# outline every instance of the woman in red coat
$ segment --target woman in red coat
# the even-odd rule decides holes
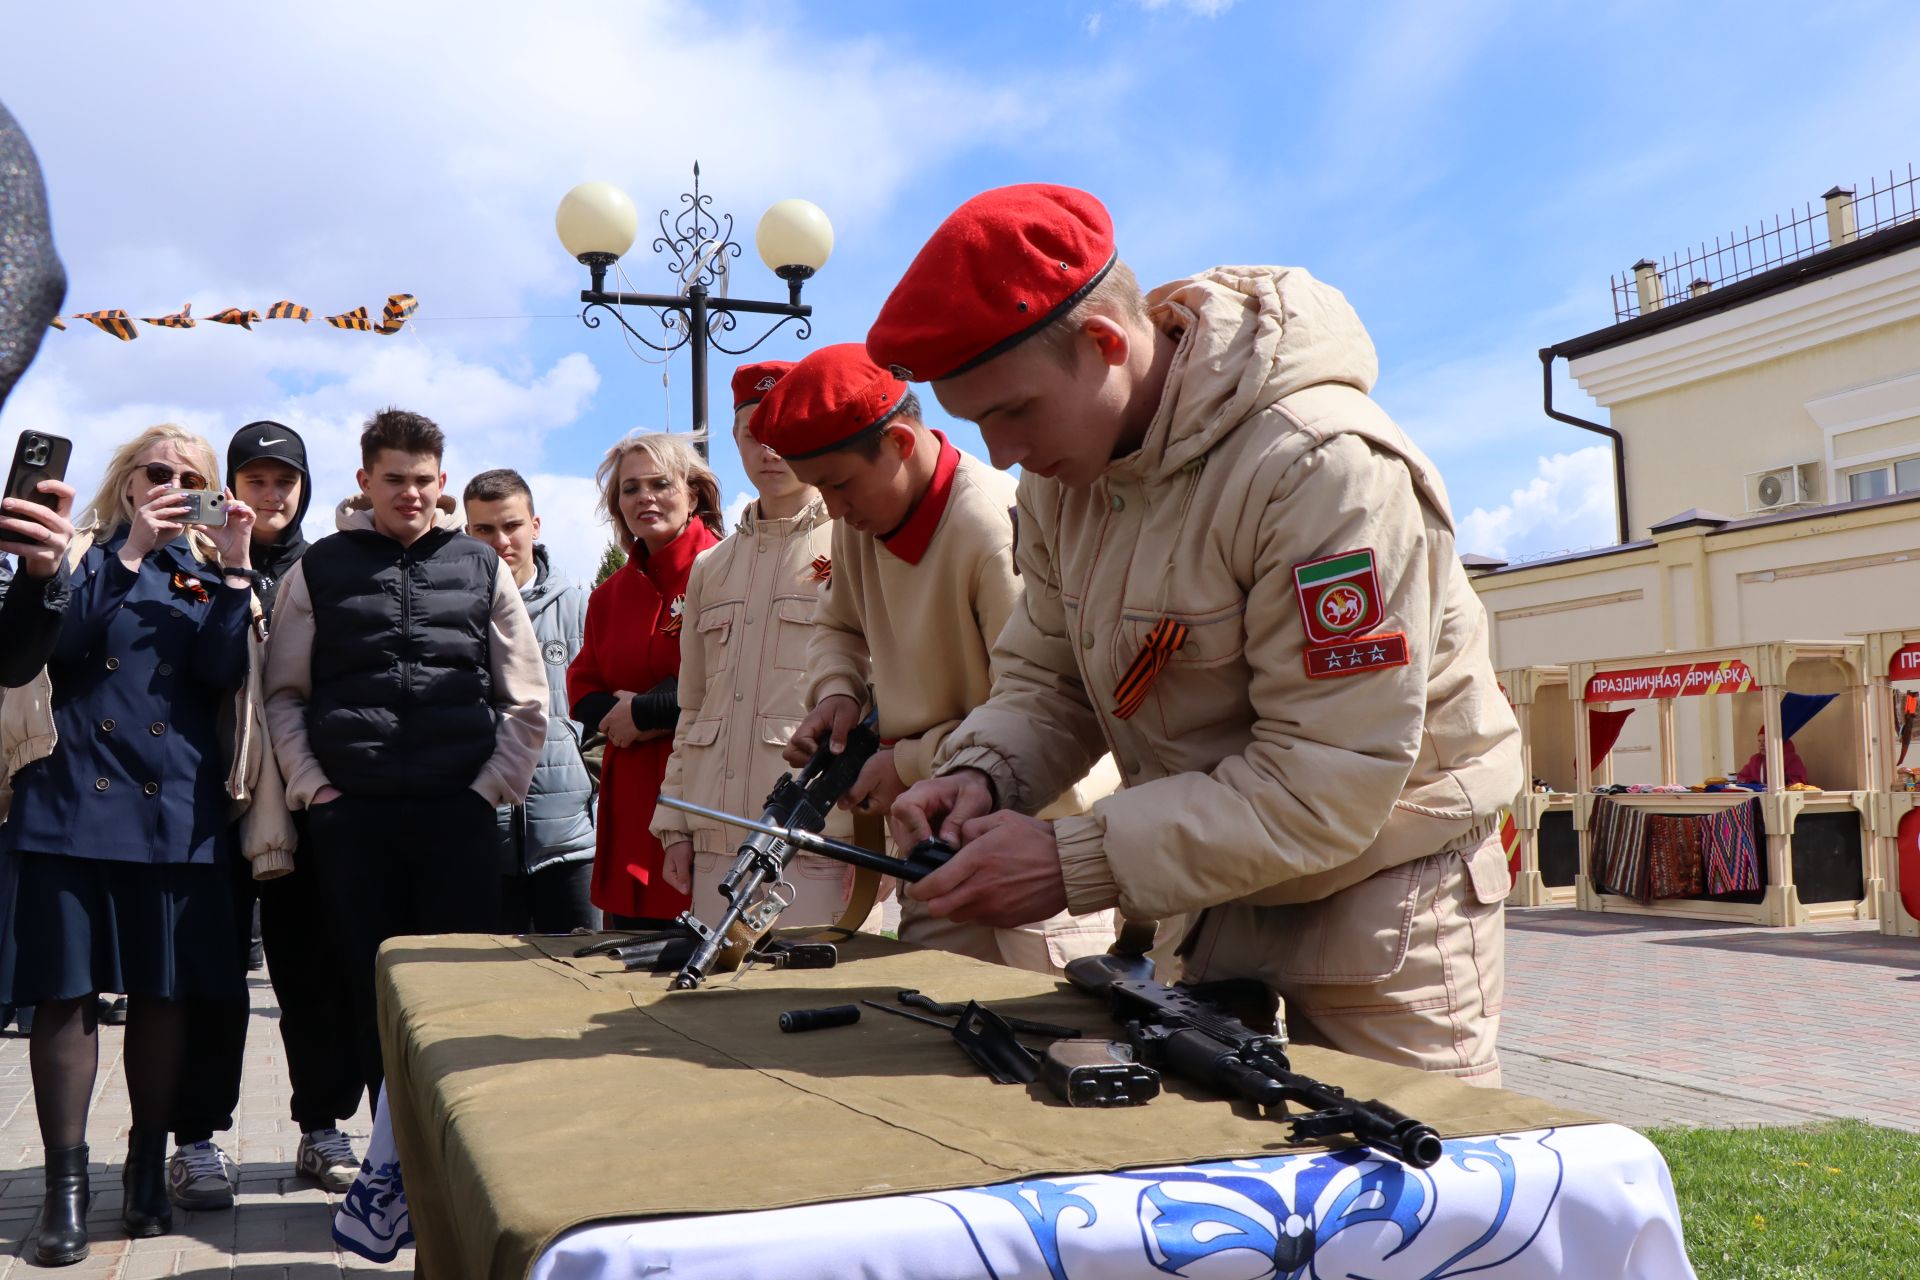
[[[718,541],[723,529],[717,480],[683,436],[629,435],[610,450],[597,471],[608,517],[629,560],[590,595],[582,647],[568,670],[568,695],[575,721],[598,726],[608,739],[602,770],[591,898],[613,929],[642,929],[673,921],[691,901],[662,878],[663,848],[649,830],[678,717],[681,612],[688,577],[696,557]]]

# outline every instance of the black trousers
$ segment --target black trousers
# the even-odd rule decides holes
[[[363,1076],[351,1047],[349,1003],[339,964],[340,937],[323,894],[304,812],[294,816],[298,839],[292,873],[269,881],[255,881],[244,857],[234,856],[234,905],[240,945],[234,962],[245,970],[253,902],[260,902],[262,938],[279,1013],[278,1022],[291,1090],[290,1116],[303,1133],[336,1126],[357,1112]],[[232,1127],[239,1098],[250,1007],[245,999],[237,1002],[191,1002],[187,1009],[187,1050],[173,1125],[177,1143],[197,1142]]]
[[[338,927],[338,978],[347,993],[351,1043],[359,1076],[371,1097],[377,1097],[382,1078],[374,964],[380,944],[393,937],[417,934],[495,932],[500,915],[501,853],[494,806],[469,788],[434,796],[343,796],[309,811],[310,830],[324,893]]]
[[[593,861],[589,859],[582,862],[554,864],[535,872],[507,876],[503,881],[501,933],[567,933],[577,927],[598,928],[599,913],[590,900]]]

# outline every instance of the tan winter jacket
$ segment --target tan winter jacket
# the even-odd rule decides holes
[[[1316,902],[1390,868],[1448,848],[1469,850],[1520,785],[1518,729],[1490,669],[1485,615],[1458,562],[1446,495],[1434,467],[1367,395],[1376,374],[1375,350],[1343,296],[1297,268],[1225,267],[1159,288],[1148,298],[1156,325],[1180,338],[1160,408],[1143,444],[1082,492],[1028,474],[1019,483],[1019,560],[1027,591],[996,648],[994,695],[946,740],[935,769],[980,768],[991,776],[1002,804],[1029,812],[1101,752],[1111,750],[1128,784],[1084,816],[1055,823],[1072,911],[1118,905],[1129,916],[1155,918],[1237,900],[1258,905]],[[1311,654],[1296,568],[1370,551],[1376,585],[1355,581],[1378,602],[1360,634],[1380,641]],[[1161,617],[1185,623],[1188,634],[1129,719],[1116,714],[1117,688]],[[1491,902],[1506,891],[1497,855],[1469,859],[1477,896]]]
[[[523,804],[545,740],[545,709],[549,695],[540,646],[519,589],[503,561],[497,566],[488,632],[491,684],[496,711],[496,748],[470,787],[498,807]],[[281,583],[274,615],[273,640],[263,682],[267,720],[286,787],[286,804],[294,810],[308,808],[316,792],[330,785],[310,746],[305,711],[310,692],[314,617],[302,561],[295,564]],[[336,506],[336,528],[342,531],[373,528],[368,500],[358,494]],[[461,528],[452,498],[443,494],[436,509],[436,528]]]
[[[804,711],[805,662],[816,602],[825,579],[815,571],[815,559],[829,554],[832,525],[818,499],[794,519],[762,520],[751,503],[736,532],[697,559],[685,591],[679,681],[680,715],[660,794],[758,818],[774,782],[789,769],[781,755]],[[660,805],[650,827],[663,846],[690,839],[697,853],[730,854],[745,833]],[[851,835],[851,819],[844,811],[835,811],[826,833],[844,839]],[[824,869],[829,860],[802,855]]]
[[[241,848],[255,879],[272,879],[290,873],[297,841],[266,724],[262,691],[267,651],[258,599],[251,603],[255,623],[249,641],[248,677],[220,719],[221,734],[229,747],[229,773],[225,788],[232,801],[228,820],[239,823]],[[11,779],[23,766],[52,755],[58,740],[52,708],[52,684],[44,667],[28,685],[0,692],[0,823],[4,820],[12,795]],[[67,551],[66,571],[70,574],[94,541],[96,529],[78,530]]]

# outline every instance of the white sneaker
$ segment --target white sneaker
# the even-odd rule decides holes
[[[361,1168],[361,1159],[355,1155],[349,1138],[339,1128],[327,1128],[303,1133],[297,1151],[295,1165],[297,1174],[311,1179],[330,1192],[343,1193],[351,1188]]]
[[[168,1166],[168,1196],[174,1205],[185,1210],[211,1210],[231,1208],[234,1203],[237,1167],[218,1145],[211,1141],[202,1141],[177,1147],[170,1158]]]

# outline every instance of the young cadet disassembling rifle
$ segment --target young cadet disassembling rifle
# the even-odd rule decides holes
[[[1296,267],[1221,267],[1142,293],[1116,251],[1109,213],[1085,191],[1025,184],[969,199],[936,230],[885,304],[866,341],[872,359],[904,379],[930,382],[943,408],[979,426],[996,467],[1020,466],[1018,562],[1026,590],[996,648],[994,693],[942,742],[931,770],[894,805],[895,839],[907,844],[931,832],[960,846],[957,856],[908,892],[939,918],[1003,926],[1117,905],[1131,919],[1204,911],[1181,947],[1188,981],[1256,977],[1283,996],[1295,1040],[1496,1085],[1507,869],[1495,836],[1496,815],[1521,786],[1517,726],[1491,671],[1484,611],[1459,565],[1446,495],[1434,466],[1368,396],[1378,366],[1370,339],[1344,296]],[[1043,822],[1029,816],[1060,784],[1111,750],[1126,785],[1084,815]]]
[[[797,476],[818,489],[832,518],[831,574],[822,588],[807,654],[806,716],[789,743],[787,762],[803,765],[822,739],[839,745],[873,702],[883,743],[846,797],[848,803],[882,815],[905,786],[929,777],[931,762],[949,732],[988,696],[992,646],[1022,591],[1012,563],[1011,482],[922,424],[919,403],[906,384],[873,364],[860,344],[839,344],[809,354],[770,390],[751,420],[755,437],[785,458]],[[904,941],[1056,974],[1070,958],[1104,949],[1114,939],[1111,913],[1101,906],[1074,917],[1059,907],[1001,927],[932,917],[917,901],[903,900],[899,935]],[[1088,801],[1076,787],[1100,761],[1097,752],[1055,778],[1037,808],[1061,801],[1063,812],[1083,812]]]

